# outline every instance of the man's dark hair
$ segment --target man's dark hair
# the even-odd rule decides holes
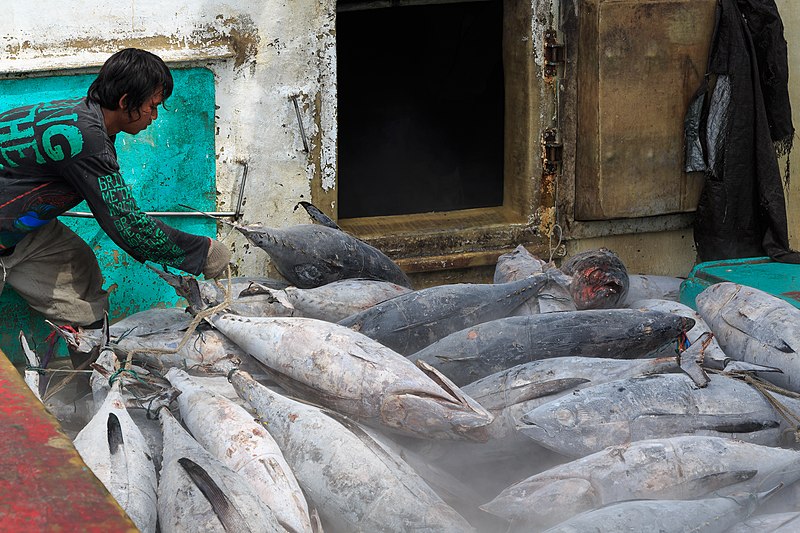
[[[167,99],[171,94],[173,89],[173,78],[168,68],[161,58],[147,51],[134,48],[127,48],[117,52],[107,59],[101,68],[97,77],[89,87],[87,95],[88,100],[99,104],[106,109],[116,109],[122,96],[128,94],[124,108],[130,117],[135,112],[161,87],[163,100]]]

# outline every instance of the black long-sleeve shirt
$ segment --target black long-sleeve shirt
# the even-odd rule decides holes
[[[113,137],[107,134],[100,105],[78,99],[56,101],[18,108],[0,114],[0,251],[13,247],[29,232],[42,226],[85,200],[98,223],[114,242],[139,262],[149,261],[174,267],[198,275],[204,267],[210,242],[209,238],[182,232],[148,216],[139,209],[129,187],[121,176]]]

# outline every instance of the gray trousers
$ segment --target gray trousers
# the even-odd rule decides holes
[[[14,289],[33,308],[58,325],[87,326],[101,320],[108,309],[108,293],[102,288],[103,278],[94,254],[86,242],[57,219],[28,234],[16,246],[11,254],[0,258],[0,293],[6,283]]]

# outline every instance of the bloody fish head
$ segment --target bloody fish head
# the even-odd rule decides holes
[[[572,276],[572,281],[570,285],[570,292],[578,310],[617,308],[627,294],[629,286],[629,278],[625,266],[616,254],[604,248],[576,254],[562,266],[561,270],[566,274]]]

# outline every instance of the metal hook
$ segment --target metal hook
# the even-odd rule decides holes
[[[303,144],[304,150],[307,154],[309,152],[309,148],[307,139],[303,124],[301,115],[299,107],[297,100],[297,95],[293,95],[289,98],[293,101],[296,114]]]

